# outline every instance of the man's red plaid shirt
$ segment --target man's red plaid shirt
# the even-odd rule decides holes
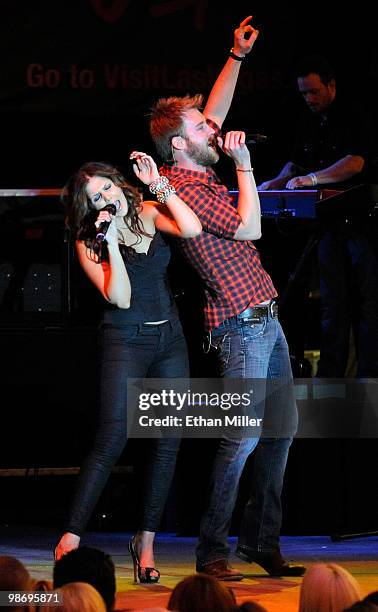
[[[270,277],[263,268],[258,251],[251,241],[243,241],[232,239],[240,224],[241,220],[228,191],[211,168],[204,172],[194,171],[172,166],[163,166],[159,173],[166,175],[178,194],[195,213],[201,221],[203,230],[199,236],[191,239],[178,239],[177,244],[187,260],[197,271],[204,283],[206,301],[205,306],[205,326],[208,331],[218,326],[222,321],[241,312],[246,309],[275,297],[277,293]]]

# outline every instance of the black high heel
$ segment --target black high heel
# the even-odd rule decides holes
[[[137,583],[137,577],[140,583],[157,583],[160,578],[160,571],[153,567],[141,567],[138,554],[135,548],[134,537],[128,542],[128,549],[131,555],[133,563],[134,575],[134,583]],[[152,572],[156,572],[157,576],[150,575]]]

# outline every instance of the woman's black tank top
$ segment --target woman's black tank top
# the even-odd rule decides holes
[[[172,293],[169,287],[167,269],[170,258],[170,248],[163,238],[160,232],[156,231],[151,242],[147,253],[138,253],[131,247],[120,245],[120,250],[129,276],[131,287],[131,294],[130,309],[121,309],[110,305],[105,311],[103,317],[103,323],[114,325],[133,324],[176,319],[178,315]]]

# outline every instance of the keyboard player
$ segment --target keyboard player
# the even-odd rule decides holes
[[[354,214],[352,224],[345,218],[330,222],[319,241],[318,250],[319,276],[321,303],[321,325],[320,356],[317,375],[323,377],[343,377],[346,372],[349,354],[351,329],[353,329],[357,363],[356,376],[361,377],[378,377],[378,269],[374,230],[368,217]],[[333,69],[325,58],[313,56],[303,59],[297,69],[296,74],[298,89],[305,102],[304,112],[295,129],[294,147],[290,154],[290,159],[276,177],[259,185],[259,190],[282,189],[313,189],[322,188],[345,189],[364,182],[364,175],[371,148],[370,142],[372,130],[368,123],[366,113],[362,114],[336,94],[336,81]]]

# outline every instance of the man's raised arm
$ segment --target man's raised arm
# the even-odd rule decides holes
[[[249,54],[260,31],[253,28],[249,23],[253,16],[249,16],[241,22],[239,27],[234,32],[234,45],[230,53],[230,56],[218,77],[211,91],[204,110],[205,118],[213,120],[220,128],[226,117],[232,101],[240,69],[241,64],[245,56]]]

